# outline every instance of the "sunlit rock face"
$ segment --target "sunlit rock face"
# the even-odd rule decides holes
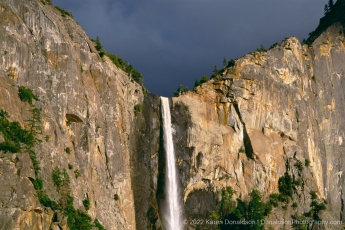
[[[58,201],[60,197],[52,183],[51,174],[53,168],[66,169],[69,175],[75,207],[84,211],[82,201],[89,197],[91,204],[89,214],[92,218],[96,218],[108,229],[136,229],[135,212],[131,180],[130,155],[130,140],[134,138],[135,125],[134,105],[142,103],[143,97],[141,86],[131,81],[127,74],[120,70],[107,58],[100,58],[93,44],[79,25],[68,16],[63,17],[54,7],[34,0],[0,1],[0,48],[1,52],[0,67],[0,107],[8,112],[12,121],[18,121],[23,127],[31,117],[29,104],[20,101],[18,94],[18,85],[31,88],[40,100],[34,105],[41,109],[42,144],[35,146],[41,168],[41,176],[48,194],[52,199]],[[10,154],[1,154],[1,188],[0,223],[1,229],[47,229],[56,226],[66,229],[66,218],[52,220],[54,213],[39,204],[36,193],[29,179],[36,177],[30,170],[30,161],[18,153],[19,163]],[[74,170],[81,172],[77,179]],[[64,150],[70,147],[70,155]],[[119,195],[119,200],[114,199],[115,194]],[[67,124],[67,120],[71,120],[71,124]],[[21,168],[25,168],[25,172],[21,172]]]
[[[310,191],[315,191],[319,198],[327,200],[327,211],[322,212],[321,217],[328,220],[343,220],[344,180],[342,175],[345,165],[344,151],[345,131],[344,113],[345,109],[345,39],[341,25],[335,24],[325,31],[311,46],[303,45],[294,37],[288,38],[266,52],[254,52],[236,60],[235,65],[225,69],[223,73],[191,91],[170,100],[172,130],[181,190],[184,202],[184,218],[206,218],[219,207],[220,191],[230,185],[236,192],[234,196],[246,200],[253,189],[258,189],[266,199],[269,194],[278,192],[278,180],[286,172],[303,182],[303,186],[297,187],[292,200],[299,204],[295,210],[289,205],[285,211],[281,206],[274,208],[268,220],[289,219],[294,212],[303,213],[310,211]],[[35,1],[14,0],[0,2],[0,109],[7,110],[10,121],[17,121],[24,129],[31,118],[30,105],[18,98],[18,86],[25,86],[32,89],[39,99],[33,105],[41,109],[42,134],[37,137],[43,141],[34,146],[41,169],[39,176],[44,180],[44,188],[52,200],[58,201],[60,197],[52,180],[51,174],[54,168],[66,169],[70,178],[71,194],[74,198],[74,208],[85,211],[82,201],[89,197],[91,205],[87,212],[93,219],[97,218],[107,229],[162,229],[161,218],[158,211],[166,195],[164,189],[165,167],[161,110],[159,97],[151,94],[144,94],[140,85],[132,81],[128,75],[114,65],[107,57],[101,58],[93,44],[82,29],[68,16],[62,17],[60,12],[50,5]],[[67,217],[41,205],[31,181],[36,177],[28,152],[14,154],[0,153],[0,229],[67,229]],[[134,106],[142,104],[142,110],[135,113]],[[304,165],[301,171],[294,165],[299,162]],[[339,230],[339,225],[327,226]],[[0,132],[0,143],[5,140]],[[188,229],[196,229],[190,224]],[[305,167],[306,160],[311,163]]]
[[[345,82],[345,39],[340,25],[334,25],[322,34],[310,47],[303,45],[294,37],[286,39],[276,46],[266,52],[254,52],[236,60],[235,66],[227,69],[220,75],[192,91],[173,99],[173,107],[186,106],[184,113],[190,118],[186,121],[180,117],[181,109],[172,114],[176,132],[174,137],[177,149],[179,168],[182,173],[181,181],[184,185],[184,198],[188,209],[193,214],[201,214],[205,216],[210,213],[219,200],[208,195],[207,191],[218,191],[227,186],[232,186],[237,192],[235,196],[245,198],[253,188],[266,195],[278,192],[278,180],[286,171],[303,181],[305,188],[297,190],[293,200],[300,205],[296,210],[289,209],[285,211],[273,210],[278,218],[287,219],[297,211],[301,213],[309,211],[310,198],[309,191],[315,191],[319,197],[327,200],[329,213],[324,213],[326,219],[340,219],[344,218],[343,207],[343,196],[344,181],[342,174],[345,163],[342,155],[344,151],[344,134],[345,130],[343,114],[345,110],[344,96]],[[302,162],[304,167],[301,173],[294,165],[298,161]],[[304,166],[305,160],[310,161],[310,166]]]

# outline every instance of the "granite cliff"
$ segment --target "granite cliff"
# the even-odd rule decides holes
[[[91,223],[83,229],[102,229],[101,224],[107,229],[162,229],[162,224],[159,216],[159,204],[164,195],[163,181],[165,160],[163,152],[160,101],[158,96],[144,92],[141,86],[105,56],[101,58],[94,44],[74,20],[44,1],[2,0],[0,6],[0,109],[8,114],[0,113],[1,124],[11,124],[16,121],[22,129],[33,130],[34,111],[39,111],[35,144],[10,153],[5,151],[0,152],[0,229],[68,229],[83,216]],[[170,100],[176,153],[188,229],[210,229],[209,224],[193,225],[192,219],[207,219],[220,205],[224,188],[231,186],[236,192],[232,200],[234,205],[237,197],[248,201],[250,192],[255,188],[268,200],[270,194],[280,194],[278,181],[288,174],[293,180],[293,192],[288,201],[279,201],[268,216],[267,220],[290,220],[311,211],[313,202],[325,205],[326,209],[318,213],[321,219],[331,221],[344,221],[344,196],[345,182],[342,174],[345,167],[344,149],[345,139],[344,113],[345,109],[345,42],[343,21],[321,31],[310,44],[303,44],[295,37],[287,38],[267,51],[256,51],[239,58],[211,80],[194,89]],[[32,89],[38,100],[26,101],[17,93],[24,89]],[[316,229],[342,229],[343,223],[311,226]],[[9,137],[4,130],[0,135],[0,144],[9,142]],[[292,225],[267,225],[266,227],[292,229]],[[41,198],[43,194],[50,199],[50,203]],[[344,1],[337,1],[338,6],[344,6]]]

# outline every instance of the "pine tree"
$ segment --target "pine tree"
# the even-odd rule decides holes
[[[326,4],[324,8],[324,15],[325,15],[329,13],[329,8],[327,4]]]
[[[227,61],[225,56],[224,55],[223,62],[223,68],[225,68],[227,64]]]
[[[37,108],[33,107],[34,108],[30,110],[32,114],[32,118],[26,121],[30,129],[30,133],[32,133],[35,137],[38,134],[42,134],[41,119],[41,110]],[[35,138],[36,143],[37,142],[41,142],[41,140],[37,138]]]
[[[267,51],[261,43],[260,48],[260,52],[266,52]]]
[[[196,87],[200,85],[200,83],[198,79],[196,79],[195,82],[194,87]]]
[[[328,7],[330,12],[331,11],[334,5],[334,4],[333,0],[329,0],[328,3]]]
[[[202,84],[208,81],[209,81],[209,77],[205,75],[201,78],[200,83],[201,84]]]
[[[235,64],[235,60],[233,59],[231,59],[228,63],[227,67],[233,67]]]
[[[100,50],[104,47],[101,45],[100,39],[97,35],[95,42],[96,44],[95,49],[96,47],[97,51],[102,51]]]
[[[103,57],[105,53],[103,49],[103,47],[98,36],[97,37],[95,41],[96,45],[95,47],[97,51],[98,51],[101,58]]]
[[[218,73],[218,69],[216,64],[214,67],[214,70],[213,70],[215,77]]]
[[[180,84],[176,92],[173,92],[175,98],[176,97],[177,97],[181,95],[189,90],[187,87],[183,87],[183,86],[184,85]]]

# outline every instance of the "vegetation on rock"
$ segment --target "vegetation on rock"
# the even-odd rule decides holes
[[[175,98],[176,97],[177,97],[183,94],[184,93],[189,91],[190,90],[186,87],[182,87],[184,86],[180,84],[178,88],[177,87],[177,91],[173,92]]]
[[[62,14],[60,15],[64,17],[68,16],[72,18],[73,18],[73,17],[72,13],[67,11],[64,9],[57,6],[54,7]]]
[[[5,141],[1,143],[0,144],[0,151],[8,152],[12,153],[16,153],[21,151],[22,147],[27,146],[32,147],[35,141],[35,138],[33,133],[29,131],[24,129],[20,126],[18,122],[10,122],[8,119],[8,114],[5,110],[0,110],[0,133],[3,137]]]
[[[92,223],[92,218],[86,213],[73,207],[74,198],[71,194],[70,181],[69,175],[65,169],[62,171],[57,167],[55,167],[52,173],[52,179],[57,190],[60,195],[59,206],[63,212],[65,216],[68,216],[67,223],[68,227],[72,230],[77,230],[82,229],[89,230],[95,227],[101,229],[105,228],[100,224],[98,220]],[[82,202],[86,210],[90,209],[90,201],[88,197]]]
[[[219,221],[219,229],[227,229],[228,225],[225,224],[225,220],[229,221],[233,221],[232,229],[248,229],[262,229],[261,221],[265,219],[266,216],[268,216],[272,209],[272,206],[270,202],[264,202],[260,193],[258,190],[253,190],[250,194],[250,200],[247,202],[243,201],[239,198],[237,198],[236,206],[232,201],[232,197],[235,192],[231,187],[226,187],[222,193],[222,198],[219,210],[211,213],[210,218]],[[244,225],[239,223],[241,221],[247,221],[253,224]]]
[[[66,153],[69,154],[71,153],[71,149],[68,147],[66,147],[65,150]]]
[[[32,89],[24,87],[25,86],[20,86],[19,89],[19,96],[21,100],[21,101],[26,102],[28,102],[31,106],[33,101],[34,100],[38,100],[37,96],[33,93]]]
[[[91,206],[90,201],[89,197],[88,197],[84,200],[83,201],[83,205],[85,209],[85,210],[89,210],[90,208],[90,204]]]
[[[38,100],[37,96],[33,94],[32,90],[24,87],[20,87],[18,95],[23,102],[28,102],[31,106],[32,118],[27,121],[29,130],[23,129],[18,122],[12,122],[8,120],[8,113],[4,110],[0,109],[0,134],[3,136],[4,142],[0,143],[0,151],[15,153],[22,151],[28,153],[32,162],[35,173],[35,178],[29,178],[36,191],[38,200],[43,206],[48,207],[55,211],[61,211],[68,217],[67,224],[70,229],[91,229],[95,227],[99,229],[105,229],[97,219],[92,224],[92,218],[87,214],[74,208],[73,203],[74,199],[71,195],[70,181],[68,173],[65,169],[61,171],[58,167],[55,167],[52,172],[52,180],[60,196],[59,203],[51,199],[44,188],[44,181],[38,176],[41,169],[34,148],[35,143],[40,143],[38,138],[36,136],[41,133],[41,119],[40,110],[32,105],[33,100]],[[82,202],[87,211],[90,207],[90,200],[88,198]],[[80,173],[77,169],[75,172],[76,176],[80,176]],[[66,148],[65,151],[70,152],[70,148]]]
[[[138,105],[137,103],[134,107],[134,113],[136,117],[142,110],[142,106],[140,103]]]
[[[80,171],[77,169],[75,171],[74,169],[74,174],[76,179],[78,179],[81,175]]]
[[[291,176],[286,172],[285,172],[284,176],[280,177],[278,181],[278,188],[281,195],[287,197],[292,197],[293,191],[293,180]],[[284,198],[281,199],[285,200]]]
[[[309,33],[309,37],[305,42],[306,44],[311,45],[327,28],[334,24],[338,22],[340,22],[343,26],[345,29],[345,1],[341,0],[338,0],[334,5],[333,1],[329,1],[324,10],[325,11],[325,15],[324,17],[320,19],[320,22],[318,26],[313,32]]]
[[[38,0],[41,2],[45,5],[46,4],[52,5],[52,0]]]
[[[141,73],[134,69],[132,65],[117,56],[106,51],[104,49],[102,45],[98,36],[97,37],[96,39],[90,39],[95,43],[95,47],[101,57],[107,56],[117,67],[121,69],[129,75],[129,77],[141,85],[143,85],[144,78],[143,77]]]

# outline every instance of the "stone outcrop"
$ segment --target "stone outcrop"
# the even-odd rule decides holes
[[[52,200],[59,201],[60,197],[51,175],[54,168],[66,169],[70,179],[71,194],[74,198],[74,207],[88,213],[93,219],[97,219],[108,229],[162,229],[159,210],[164,194],[164,153],[162,142],[162,129],[159,97],[143,91],[141,86],[132,80],[126,73],[119,69],[106,57],[101,58],[91,41],[73,19],[47,4],[34,0],[0,1],[0,108],[8,112],[10,121],[18,121],[22,128],[27,128],[32,115],[30,103],[21,101],[18,95],[18,86],[24,86],[32,89],[39,99],[33,103],[41,112],[42,134],[36,135],[40,141],[34,147],[41,169],[37,176],[27,151],[13,154],[0,152],[0,229],[68,229],[67,220],[63,213],[40,204],[37,193],[31,181],[38,176],[44,180],[44,189]],[[237,59],[234,66],[227,68],[211,80],[180,96],[170,99],[173,133],[186,219],[206,218],[219,206],[220,192],[229,185],[236,191],[234,196],[246,200],[253,189],[258,189],[265,198],[270,194],[278,192],[278,180],[287,172],[303,184],[295,189],[292,201],[298,203],[298,207],[274,207],[268,220],[289,220],[295,212],[302,214],[310,210],[311,197],[310,192],[315,191],[319,200],[327,200],[327,210],[321,213],[323,220],[344,220],[344,180],[342,174],[345,167],[344,148],[345,129],[343,116],[345,109],[345,39],[341,24],[335,24],[322,33],[310,46],[300,43],[296,37],[288,38],[266,52],[254,52]],[[90,209],[86,211],[83,202],[87,197],[90,201]],[[322,226],[329,229],[341,229],[340,225]],[[0,144],[5,140],[0,132]],[[188,225],[189,230],[198,226]],[[141,109],[134,109],[139,104]]]
[[[8,112],[12,121],[18,121],[24,128],[30,117],[30,108],[27,102],[21,102],[18,96],[18,85],[33,89],[39,100],[34,105],[41,110],[42,134],[38,138],[44,141],[35,147],[41,170],[40,175],[44,182],[44,186],[49,196],[58,202],[59,196],[52,182],[51,173],[54,168],[66,169],[71,180],[72,195],[74,196],[74,207],[84,210],[82,202],[88,196],[91,203],[89,213],[92,218],[96,218],[108,229],[135,229],[135,213],[131,180],[130,153],[130,139],[136,136],[134,106],[143,102],[143,93],[140,85],[132,82],[125,72],[119,69],[106,57],[101,59],[93,44],[79,25],[68,16],[62,17],[59,11],[53,7],[34,0],[26,1],[0,1],[0,47],[1,52],[0,71],[0,107]],[[54,224],[52,211],[43,207],[38,201],[35,191],[28,177],[36,178],[29,169],[33,167],[24,152],[13,155],[1,153],[1,199],[0,229],[47,229],[58,225],[66,230],[66,219]],[[115,194],[119,195],[119,200],[114,199]],[[66,148],[70,148],[70,154],[66,153]],[[80,176],[75,176],[75,172],[79,172]]]
[[[188,108],[189,120],[187,128],[174,136],[178,144],[179,164],[184,190],[184,199],[188,208],[188,201],[200,198],[199,203],[204,202],[197,192],[204,191],[218,191],[227,186],[231,186],[237,191],[236,196],[245,198],[252,189],[257,189],[263,194],[278,193],[278,179],[286,172],[303,181],[303,188],[296,191],[292,200],[300,205],[296,210],[274,211],[275,219],[290,219],[295,212],[305,213],[310,210],[310,191],[316,191],[319,198],[327,200],[329,213],[324,212],[325,219],[343,220],[344,180],[342,176],[344,165],[343,151],[345,131],[343,125],[344,97],[344,82],[345,40],[341,24],[336,24],[329,28],[309,47],[300,43],[296,37],[287,38],[280,44],[266,52],[254,52],[236,60],[235,66],[225,70],[223,74],[196,88],[194,92],[189,92],[177,98],[173,98],[174,106],[182,104]],[[298,161],[303,163],[302,171],[295,166]],[[340,229],[339,224],[328,228]],[[206,213],[200,205],[200,214]],[[182,126],[181,122],[176,122],[174,126]],[[310,162],[310,166],[304,166],[305,161]],[[206,193],[201,196],[207,197]],[[195,206],[195,202],[190,203]]]

